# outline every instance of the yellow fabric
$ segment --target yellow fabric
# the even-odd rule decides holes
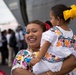
[[[70,18],[71,19],[76,18],[76,5],[71,5],[71,9],[69,10],[65,10],[63,13],[64,19],[66,20]]]

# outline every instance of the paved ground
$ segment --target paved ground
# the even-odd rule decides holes
[[[11,72],[11,68],[7,67],[9,66],[0,65],[0,70],[2,70],[6,72],[6,75],[11,75],[10,72]]]
[[[2,70],[6,72],[6,75],[11,75],[10,72],[11,72],[11,68],[10,68],[6,65],[0,65],[0,70]],[[2,56],[1,58],[1,52],[0,55],[0,62],[1,64],[1,60]]]

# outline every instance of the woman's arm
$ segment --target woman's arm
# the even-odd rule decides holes
[[[22,68],[18,68],[12,71],[12,75],[36,75],[34,73],[30,72],[29,71]],[[47,71],[49,72],[45,72],[37,75],[54,75],[51,71]]]
[[[61,70],[58,72],[53,73],[50,71],[40,74],[39,75],[63,75],[68,73],[73,70],[76,66],[76,58],[72,55],[68,57],[63,63]],[[48,73],[49,73],[50,74],[48,74]]]
[[[55,73],[56,75],[63,75],[66,74],[71,71],[76,67],[76,58],[72,55],[66,59],[63,63],[61,70],[60,71]],[[35,75],[34,73],[30,72],[28,70],[25,70],[26,69],[18,68],[12,71],[12,75]],[[46,72],[38,75],[54,75],[51,71],[48,71],[48,73]],[[48,74],[49,73],[49,74]]]
[[[63,75],[68,73],[73,70],[76,66],[76,58],[72,55],[70,56],[64,61],[61,69],[60,72],[57,72],[56,75]]]
[[[28,59],[28,54],[30,57],[31,58],[30,54],[31,53],[26,50],[20,50],[17,54],[13,62],[13,65],[11,69],[11,74],[14,75],[34,75],[34,74],[30,72],[32,70],[27,67]],[[26,70],[29,69],[30,71]],[[26,60],[25,61],[25,59],[26,59]]]
[[[76,58],[72,55],[68,57],[63,63],[62,67],[60,71],[55,73],[57,75],[62,75],[66,74],[71,71],[76,67]],[[27,70],[20,68],[16,68],[18,69],[14,69],[12,72],[12,75],[36,75],[34,73],[30,72]],[[50,71],[48,71],[49,75],[55,75]],[[48,75],[46,71],[45,73],[39,74],[40,75]]]
[[[34,73],[30,72],[29,71],[22,68],[17,68],[12,71],[12,75],[36,75]]]
[[[36,58],[32,59],[29,64],[30,65],[34,66],[32,65],[34,65],[41,60],[46,53],[48,49],[51,44],[50,42],[46,41],[45,41],[41,48],[40,49],[40,50]]]

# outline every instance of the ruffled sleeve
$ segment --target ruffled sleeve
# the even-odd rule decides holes
[[[45,32],[42,34],[42,39],[50,42],[50,43],[54,43],[57,39],[58,37],[56,33],[51,31],[52,30],[49,30]]]
[[[11,71],[17,68],[20,68],[27,69],[27,64],[30,60],[31,59],[31,55],[29,51],[25,50],[22,50],[18,52],[14,60]],[[27,61],[26,59],[29,55],[29,59]]]

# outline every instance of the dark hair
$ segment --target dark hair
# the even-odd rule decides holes
[[[48,24],[52,27],[53,26],[51,22],[49,21],[44,22]]]
[[[51,22],[47,20],[46,22],[45,20],[45,24],[44,22],[46,29],[47,30],[48,30],[53,27],[52,23]]]
[[[17,33],[18,32],[21,30],[23,30],[21,26],[18,26],[16,29]]]
[[[3,30],[2,32],[2,36],[5,36],[3,35],[7,34],[7,30]]]
[[[12,29],[8,29],[8,33],[10,34],[14,31]]]
[[[56,19],[58,16],[61,20],[62,18],[64,22],[69,23],[70,22],[70,18],[65,21],[63,14],[64,9],[65,10],[67,10],[72,9],[63,4],[57,4],[59,5],[55,5],[55,6],[51,8],[51,10],[53,13]]]
[[[35,20],[30,22],[26,25],[33,24],[31,23],[38,24],[42,29],[44,33],[46,30],[46,28],[43,22],[38,20]]]

